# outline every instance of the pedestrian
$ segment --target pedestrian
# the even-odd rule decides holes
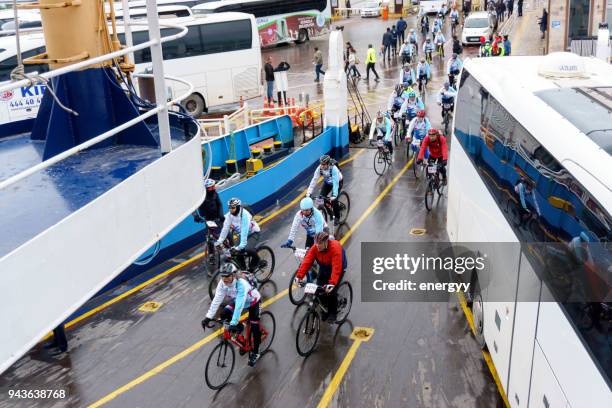
[[[68,349],[68,345],[64,327],[63,322],[53,330],[53,337],[52,341],[45,343],[44,346],[45,349],[56,349],[50,352],[51,355],[58,355],[67,351]]]
[[[398,21],[396,26],[398,31],[398,38],[399,42],[403,44],[405,40],[405,31],[407,28],[407,24],[405,20],[404,20],[402,16],[400,16],[399,21]]]
[[[539,22],[540,30],[542,34],[541,38],[544,39],[545,37],[545,32],[547,31],[548,21],[548,14],[546,8],[543,8],[543,12],[541,18],[540,16]]]
[[[376,71],[375,69],[376,57],[376,52],[373,47],[372,44],[369,44],[366,59],[366,66],[367,64],[366,73],[366,80],[369,80],[369,75],[370,69],[376,76],[376,77],[375,81],[379,82],[379,76]],[[383,58],[384,60],[384,55]]]
[[[386,55],[389,62],[390,62],[390,54],[391,50],[392,38],[391,29],[387,28],[385,33],[383,34],[382,43],[382,58],[384,63],[385,55]]]
[[[345,50],[344,55],[345,69],[344,67],[345,73],[349,74],[348,73],[349,67],[349,58],[350,50],[352,47],[351,43],[347,41]]]
[[[506,57],[511,55],[511,43],[509,39],[509,37],[506,33],[506,35],[504,35],[504,39],[503,44]]]
[[[512,15],[514,7],[514,0],[508,0],[507,8],[508,13],[508,17],[510,17]]]
[[[518,11],[517,9],[518,15],[518,17],[522,17],[523,7],[523,0],[519,0],[517,1],[517,5]]]
[[[283,101],[285,106],[289,105],[288,104],[287,98],[288,82],[288,77],[287,72],[290,68],[290,66],[287,62],[283,61],[274,69],[274,77],[277,88],[277,98],[279,106]]]
[[[498,0],[497,4],[496,5],[496,13],[498,21],[499,22],[503,22],[505,17],[504,18],[505,10],[505,5],[503,0]]]
[[[317,46],[316,48],[315,46],[314,51],[315,51],[313,59],[313,64],[315,65],[315,69],[316,77],[314,81],[315,82],[319,82],[320,80],[320,75],[325,75],[325,71],[322,70],[323,62],[323,57],[322,53]]]
[[[350,18],[351,12],[351,5],[350,0],[346,0],[345,5],[345,6],[347,9],[347,18]]]
[[[264,67],[265,75],[265,79],[267,86],[267,95],[268,103],[273,103],[277,102],[273,100],[274,78],[274,68],[272,65],[272,57],[267,57],[266,63]]]
[[[349,55],[348,59],[349,63],[349,69],[348,73],[353,73],[353,77],[361,78],[361,75],[356,66],[359,62],[355,49],[351,46],[349,50]]]
[[[456,34],[452,37],[453,39],[453,44],[452,49],[454,54],[461,55],[463,51],[463,48],[461,43]]]
[[[471,5],[471,0],[465,0],[463,3],[463,8],[464,18],[468,16],[471,10],[472,4]]]
[[[392,43],[391,41],[392,52],[394,56],[397,55],[397,50],[398,34],[398,30],[397,30],[395,25],[392,25],[391,31],[391,35]]]

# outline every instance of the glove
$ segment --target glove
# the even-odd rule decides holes
[[[301,279],[296,276],[294,279],[294,283],[298,285],[300,285],[302,281]]]
[[[240,331],[239,326],[237,325],[230,325],[228,329],[231,333],[235,333]]]
[[[447,166],[447,160],[443,160],[441,163],[442,166],[445,167]]]
[[[418,165],[422,164],[423,160],[422,159],[418,159],[416,163]]]
[[[282,243],[281,248],[289,248],[293,246],[293,240],[287,240],[283,245]]]
[[[332,292],[335,287],[335,285],[329,284],[325,286],[325,292],[328,293]]]
[[[337,199],[337,197],[333,196],[331,196],[330,199],[330,201],[333,201]]]
[[[207,330],[206,329],[211,321],[213,319],[211,319],[207,317],[204,319],[203,319],[201,323],[203,330]]]

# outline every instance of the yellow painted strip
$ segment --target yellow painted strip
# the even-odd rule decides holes
[[[205,253],[199,253],[191,258],[169,269],[112,299],[98,306],[79,316],[65,325],[66,329],[108,307],[117,302],[127,297],[145,287],[157,281],[191,263],[203,257]],[[260,224],[264,224],[285,211],[299,201],[304,195],[302,194],[297,197],[290,203],[261,221]],[[365,149],[361,149],[351,157],[339,163],[340,167],[341,166],[352,161],[365,152]],[[49,338],[51,334],[49,333],[43,340]]]
[[[339,242],[344,245],[344,244],[352,234],[365,220],[378,205],[385,196],[389,191],[397,182],[401,177],[408,169],[413,162],[413,157],[401,170],[385,188],[377,197],[374,201],[366,210],[360,217],[357,221],[349,230],[343,237]]]
[[[510,408],[510,405],[500,379],[490,355],[490,353],[484,350],[481,350],[484,359],[489,369],[500,394],[504,402],[506,408]],[[473,320],[473,316],[467,304],[465,297],[463,293],[459,292],[457,295],[462,309],[465,315],[472,332],[474,334],[476,333],[474,324]]]
[[[340,383],[352,361],[359,347],[363,341],[361,340],[355,340],[351,346],[347,354],[341,364],[338,370],[335,374],[326,390],[317,407],[318,408],[326,408],[330,403]]]

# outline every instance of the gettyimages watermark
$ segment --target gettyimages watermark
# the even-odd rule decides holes
[[[604,302],[610,295],[611,262],[609,248],[600,245],[597,249],[594,245],[584,246],[578,250],[562,243],[535,243],[531,244],[511,243],[393,243],[363,242],[361,249],[362,284],[361,289],[362,300],[368,302],[398,302],[447,301],[450,296],[460,292],[472,294],[476,292],[482,293],[486,301],[510,302],[519,301],[529,302],[546,301],[569,302]],[[596,253],[598,260],[592,256]]]

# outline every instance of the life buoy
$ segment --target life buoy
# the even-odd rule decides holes
[[[300,126],[304,126],[308,127],[312,125],[313,121],[313,114],[311,110],[300,109],[296,114],[296,123]]]

